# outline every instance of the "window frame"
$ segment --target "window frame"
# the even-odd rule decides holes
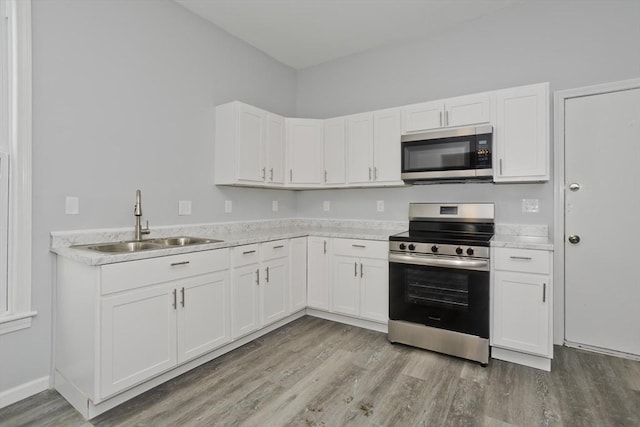
[[[8,185],[7,242],[7,311],[0,315],[0,335],[30,327],[33,316],[37,314],[31,307],[32,274],[31,270],[32,244],[32,76],[31,21],[31,0],[0,0],[1,16],[6,26],[6,37],[1,37],[5,44],[2,79],[3,91],[7,94],[2,98],[3,140],[6,136],[6,149],[10,161]]]

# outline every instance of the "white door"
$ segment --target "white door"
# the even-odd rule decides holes
[[[347,123],[348,165],[347,171],[348,175],[348,181],[351,183],[361,183],[370,182],[373,177],[373,116],[371,112],[348,116]]]
[[[333,270],[332,291],[332,311],[343,314],[358,316],[360,313],[360,279],[363,272],[363,267],[359,260],[352,257],[335,255],[333,258],[332,266]]]
[[[345,119],[342,117],[330,119],[324,121],[324,178],[323,182],[326,184],[344,184],[346,179],[346,130]]]
[[[323,120],[307,119],[297,119],[287,119],[288,133],[289,169],[289,182],[297,184],[320,184],[323,180],[323,163],[322,159],[323,149]]]
[[[374,321],[387,322],[389,318],[388,313],[389,280],[388,279],[388,260],[366,259],[362,259],[363,269],[363,274],[361,286],[361,317]]]
[[[224,271],[216,273],[203,275],[182,281],[177,284],[178,296],[178,359],[179,363],[198,356],[223,345],[230,341],[229,308],[229,271]]]
[[[401,149],[400,145],[401,131],[401,117],[399,109],[388,109],[374,112],[374,171],[373,175],[374,181],[381,182],[397,182],[401,181]]]
[[[289,312],[295,312],[305,308],[307,304],[307,237],[301,237],[299,238],[291,239],[290,250],[290,279],[289,283],[290,293],[290,307]]]
[[[267,170],[265,171],[266,181],[270,183],[275,183],[284,184],[285,144],[285,131],[284,118],[280,116],[272,114],[267,114],[267,133],[266,156],[266,164]]]
[[[262,271],[264,275],[261,279],[260,285],[262,294],[261,296],[262,302],[262,326],[266,325],[281,319],[287,315],[287,299],[289,268],[288,257],[263,262]]]
[[[480,94],[453,98],[445,100],[445,126],[450,127],[474,124],[483,123],[488,123],[491,117],[490,110],[491,104],[489,94]]]
[[[240,181],[263,182],[265,175],[264,157],[265,144],[265,112],[261,110],[245,104],[240,104],[238,114],[238,153],[237,176]]]
[[[325,310],[329,310],[329,239],[317,237],[308,237],[307,267],[307,305],[311,308]]]
[[[259,309],[259,299],[258,284],[260,272],[258,264],[251,264],[246,266],[233,269],[231,288],[231,314],[232,338],[234,339],[247,334],[259,328],[260,324]]]
[[[441,101],[432,101],[434,102],[429,102],[411,105],[402,108],[403,133],[416,132],[443,127],[444,109],[444,103]]]
[[[638,189],[640,178],[640,89],[636,89],[567,99],[565,106],[565,339],[570,343],[640,355],[640,282],[637,271],[637,245],[640,238],[640,229],[637,225],[640,208],[640,193]],[[579,236],[579,243],[569,243],[568,236]],[[572,183],[581,186],[575,191],[569,190]]]

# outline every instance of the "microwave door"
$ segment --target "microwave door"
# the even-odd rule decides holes
[[[470,177],[475,176],[474,167],[475,142],[474,137],[460,137],[456,138],[405,142],[402,146],[402,179],[440,178],[453,177]]]

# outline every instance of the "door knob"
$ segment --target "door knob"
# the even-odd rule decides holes
[[[578,191],[581,187],[579,183],[572,183],[569,185],[569,189],[574,192]]]
[[[576,244],[580,242],[580,236],[576,235],[569,235],[568,238],[569,242],[573,244]]]

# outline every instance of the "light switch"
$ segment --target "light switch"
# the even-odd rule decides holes
[[[522,199],[522,212],[529,213],[535,213],[539,212],[539,199]]]
[[[225,200],[224,207],[225,214],[226,213],[231,213],[232,211],[232,201],[230,200]]]
[[[278,210],[278,202],[279,201],[276,200],[272,201],[272,210],[273,212],[277,212]]]
[[[177,203],[179,203],[178,210],[178,215],[181,216],[191,215],[192,213],[192,201],[187,201],[181,200]]]
[[[71,215],[78,215],[79,213],[79,197],[68,196],[66,197],[65,208],[65,213]]]
[[[323,210],[326,211],[330,211],[330,201],[324,201],[323,204]]]

